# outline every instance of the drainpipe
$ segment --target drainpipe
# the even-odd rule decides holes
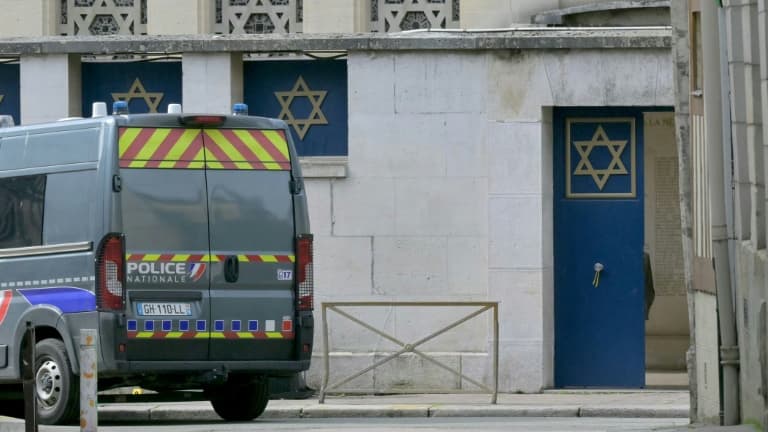
[[[701,32],[702,42],[704,90],[704,108],[706,135],[709,159],[708,169],[709,173],[710,206],[713,255],[717,292],[717,303],[720,338],[720,359],[722,375],[722,385],[721,392],[723,420],[724,425],[739,424],[739,401],[738,350],[732,296],[728,236],[726,218],[725,183],[724,172],[726,166],[730,167],[730,159],[725,161],[723,147],[724,126],[722,88],[723,79],[728,79],[721,75],[721,50],[719,36],[718,12],[714,1],[701,1],[701,28],[706,30]]]

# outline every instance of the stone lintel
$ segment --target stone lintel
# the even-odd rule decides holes
[[[626,28],[525,28],[491,32],[447,31],[423,31],[387,34],[298,34],[278,35],[274,34],[230,35],[96,36],[67,36],[0,38],[0,56],[13,56],[37,54],[115,54],[119,53],[254,52],[352,51],[457,50],[539,49],[612,49],[671,48],[672,29],[666,27],[636,27]]]

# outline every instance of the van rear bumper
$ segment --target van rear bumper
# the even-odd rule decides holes
[[[185,361],[116,361],[116,371],[99,371],[100,374],[111,375],[119,375],[124,373],[143,372],[169,372],[167,373],[197,371],[201,372],[210,371],[245,371],[270,375],[283,375],[308,370],[310,366],[310,360],[288,361]]]

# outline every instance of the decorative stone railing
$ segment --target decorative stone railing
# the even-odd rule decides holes
[[[57,30],[58,34],[71,36],[80,35],[141,35],[147,33],[147,0],[61,0],[57,3],[58,21]]]
[[[57,0],[57,33],[61,35],[147,35],[147,0]],[[303,0],[212,0],[212,33],[227,34],[301,33],[303,25]],[[460,20],[460,0],[369,0],[371,11],[370,30],[374,32],[395,32],[418,29],[439,29],[458,28]]]
[[[418,29],[435,29],[458,28],[460,17],[460,0],[371,0],[371,30],[375,32],[395,32]]]
[[[216,0],[215,6],[216,10],[214,28],[215,33],[224,34],[290,33],[302,33],[303,11],[303,0]]]

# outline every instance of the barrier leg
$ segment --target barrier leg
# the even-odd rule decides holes
[[[26,329],[24,339],[24,347],[22,355],[22,365],[23,383],[24,405],[25,432],[38,432],[37,417],[37,411],[36,378],[35,361],[36,353],[35,346],[36,342],[35,329],[30,322],[26,322]]]
[[[97,431],[98,426],[97,403],[97,331],[92,329],[82,329],[80,335],[80,342],[79,346],[80,352],[80,431],[87,432]]]

